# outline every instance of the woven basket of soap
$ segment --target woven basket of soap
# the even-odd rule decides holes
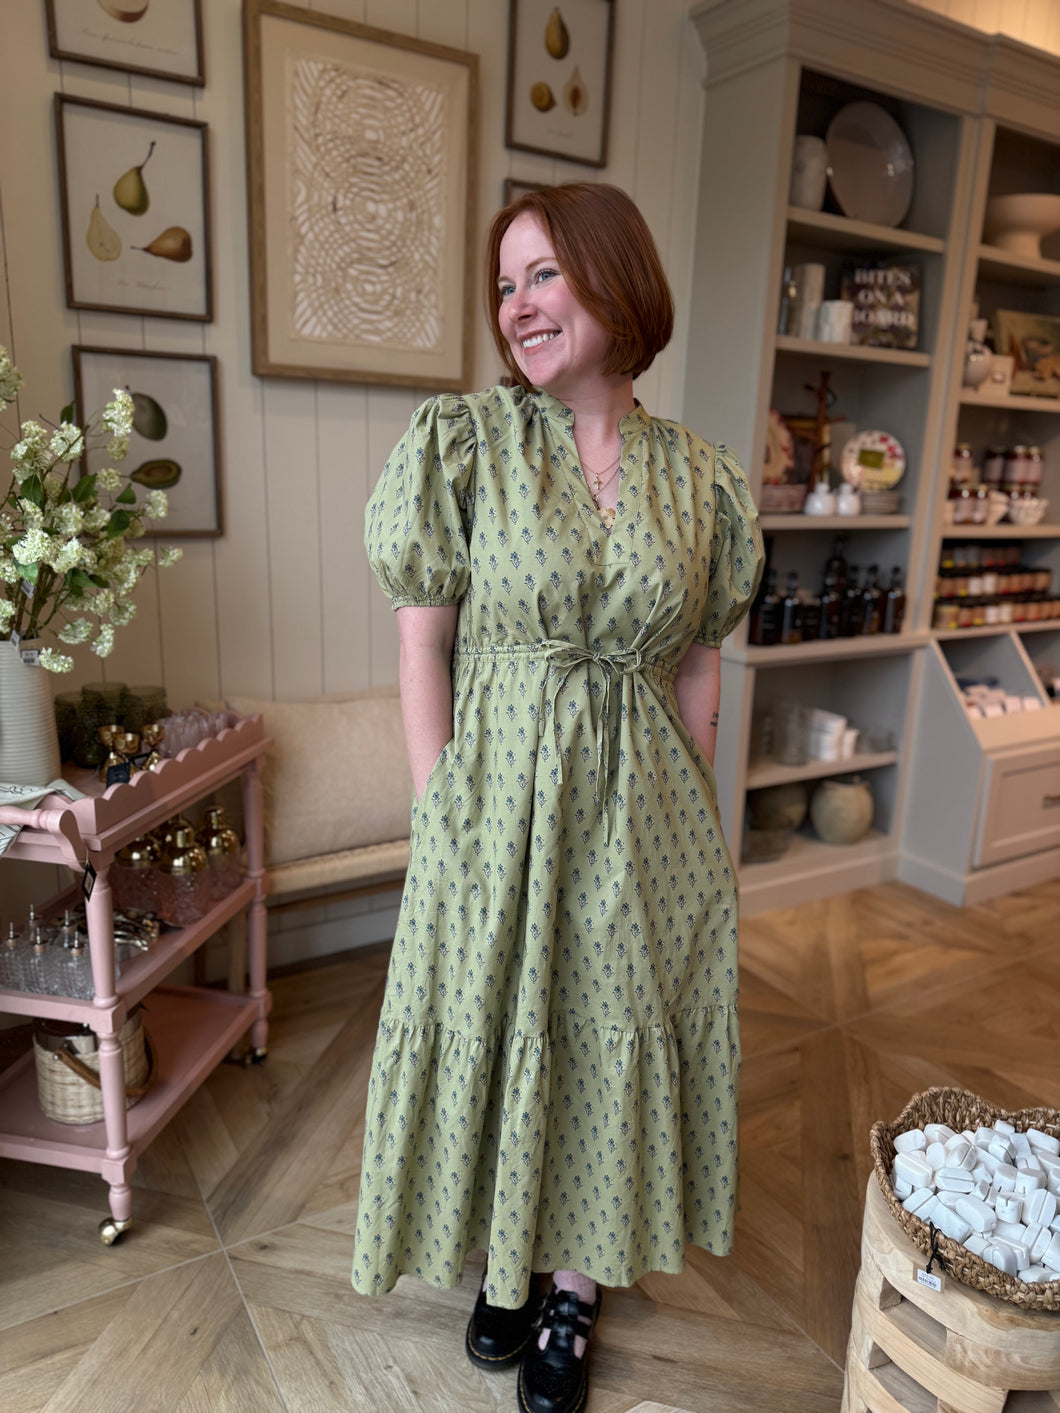
[[[949,1275],[962,1283],[1028,1310],[1060,1311],[1060,1112],[1042,1106],[1009,1113],[964,1090],[938,1087],[916,1094],[893,1123],[875,1123],[869,1139],[879,1187],[903,1231],[926,1256],[937,1254]]]

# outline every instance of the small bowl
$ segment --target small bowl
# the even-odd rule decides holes
[[[1048,507],[1048,500],[1039,498],[1010,502],[1007,511],[1009,522],[1019,526],[1032,526],[1037,524],[1043,519]]]

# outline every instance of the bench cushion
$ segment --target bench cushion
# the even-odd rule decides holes
[[[277,865],[269,870],[269,897],[279,899],[289,899],[294,895],[320,893],[383,883],[401,883],[407,870],[409,861],[409,840],[405,839]]]
[[[261,713],[266,734],[272,738],[264,774],[266,863],[270,870],[293,861],[336,855],[373,845],[407,841],[409,832],[412,785],[404,739],[397,686],[370,689],[341,698],[280,702],[239,696],[227,698],[229,707],[241,715]],[[336,882],[350,877],[339,873]]]

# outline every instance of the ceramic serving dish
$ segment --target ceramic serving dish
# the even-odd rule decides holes
[[[1021,526],[1032,526],[1037,524],[1043,519],[1048,507],[1048,500],[1039,498],[1023,500],[1010,501],[1008,508],[1008,518],[1011,523]]]
[[[991,197],[987,202],[984,225],[984,239],[986,243],[1009,252],[1037,259],[1041,257],[1041,239],[1060,229],[1060,195],[1044,193],[1025,193]]]
[[[838,112],[828,128],[826,140],[831,188],[843,213],[849,217],[890,227],[897,226],[908,212],[914,189],[914,158],[905,134],[894,119],[880,106],[873,103],[860,101],[847,105]]]

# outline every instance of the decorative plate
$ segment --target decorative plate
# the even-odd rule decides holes
[[[891,227],[897,226],[905,217],[912,199],[914,184],[914,160],[910,146],[901,128],[881,106],[869,102],[856,102],[843,107],[832,121],[826,135],[829,182],[840,208],[847,217]]]
[[[887,432],[869,430],[858,434],[846,443],[841,453],[841,473],[844,480],[858,488],[871,492],[891,490],[901,480],[906,468],[906,457],[901,444]]]

